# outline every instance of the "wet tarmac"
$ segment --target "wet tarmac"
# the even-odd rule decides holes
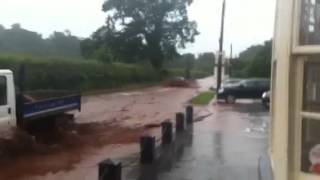
[[[263,109],[260,103],[249,101],[242,101],[235,105],[216,105],[209,107],[214,114],[203,121],[196,123],[185,132],[177,135],[174,143],[169,146],[159,146],[157,150],[158,154],[158,159],[153,165],[142,166],[138,164],[137,156],[126,159],[122,159],[125,165],[123,176],[125,180],[236,180],[258,180],[258,163],[260,156],[267,152],[268,142],[268,130],[269,116],[267,111]]]

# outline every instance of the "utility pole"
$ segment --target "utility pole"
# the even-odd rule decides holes
[[[219,48],[218,63],[218,67],[217,71],[218,69],[217,76],[217,90],[218,92],[221,86],[222,74],[222,66],[223,50],[224,33],[224,27],[225,11],[226,2],[227,1],[223,0],[222,12],[221,23],[221,30],[219,42]]]
[[[233,45],[231,43],[230,48],[230,59],[234,58],[233,57]]]
[[[228,69],[229,77],[231,77],[232,73],[231,62],[232,64],[233,52],[233,46],[231,43],[230,48],[230,57],[228,65]]]

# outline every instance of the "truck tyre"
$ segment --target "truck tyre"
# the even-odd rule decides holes
[[[226,103],[231,104],[235,104],[236,100],[235,96],[233,95],[228,95],[226,98]]]

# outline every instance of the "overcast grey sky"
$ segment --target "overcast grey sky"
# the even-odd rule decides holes
[[[45,38],[54,31],[63,31],[68,28],[74,35],[82,37],[87,37],[99,27],[103,25],[105,20],[105,14],[101,11],[101,7],[104,0],[0,0],[0,23],[8,28],[14,23],[21,23],[22,27],[43,34]],[[263,41],[271,38],[273,34],[275,7],[275,0],[227,0],[225,32],[225,49],[229,55],[230,44],[232,43],[234,48],[234,52],[238,53],[253,44],[262,43]],[[198,21],[198,28],[201,33],[197,38],[195,43],[189,46],[184,52],[190,52],[197,53],[210,51],[213,52],[217,51],[218,45],[222,0],[195,0],[189,9],[190,19]]]

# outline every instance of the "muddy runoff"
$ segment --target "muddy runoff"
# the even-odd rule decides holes
[[[188,104],[189,100],[198,93],[195,87],[182,88],[164,86],[166,87],[153,87],[137,91],[121,92],[109,94],[100,94],[83,97],[82,112],[75,114],[75,120],[65,119],[59,119],[54,129],[40,128],[40,131],[29,133],[22,131],[14,130],[14,138],[10,140],[0,139],[0,180],[5,179],[15,180],[62,179],[92,179],[96,178],[97,164],[107,158],[123,157],[139,151],[138,143],[141,135],[146,134],[150,134],[160,137],[160,123],[168,119],[174,120],[175,113],[183,111],[186,104]]]
[[[71,120],[65,120],[54,128],[42,132],[32,133],[20,130],[14,130],[14,134],[12,139],[0,139],[0,179],[19,179],[23,177],[35,175],[43,175],[49,172],[54,173],[62,170],[67,171],[73,169],[75,164],[79,163],[84,157],[94,152],[95,150],[111,144],[124,144],[137,143],[141,134],[142,134],[145,128],[134,128],[122,127],[110,124],[110,122],[102,122],[78,124]]]

